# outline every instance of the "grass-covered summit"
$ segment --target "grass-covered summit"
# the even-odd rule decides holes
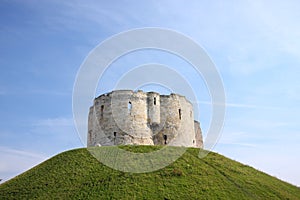
[[[242,164],[215,153],[210,153],[203,159],[198,158],[199,149],[189,148],[185,154],[175,162],[167,167],[157,171],[149,173],[136,174],[117,171],[105,166],[99,162],[85,149],[78,149],[64,152],[46,161],[26,172],[0,185],[0,199],[131,199],[223,199],[300,199],[300,189],[292,185]],[[147,152],[156,150],[160,147],[150,146],[125,146],[127,150],[139,152]]]

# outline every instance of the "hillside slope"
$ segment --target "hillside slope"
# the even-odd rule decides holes
[[[266,174],[215,153],[210,153],[203,159],[198,158],[199,149],[189,148],[183,156],[171,165],[163,169],[153,172],[140,174],[126,173],[114,170],[100,163],[85,149],[78,149],[69,151],[59,154],[26,172],[0,185],[0,199],[92,199],[300,199],[300,189]],[[155,150],[160,147],[148,146],[126,146],[125,148],[132,151],[141,152],[147,152]]]

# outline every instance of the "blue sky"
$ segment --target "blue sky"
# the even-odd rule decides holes
[[[62,151],[83,146],[75,129],[72,112],[72,91],[77,71],[87,55],[98,44],[110,36],[129,29],[145,27],[158,27],[176,30],[192,38],[204,48],[217,67],[223,80],[227,99],[227,109],[225,122],[220,140],[213,150],[228,157],[249,165],[296,185],[300,185],[299,161],[300,157],[300,130],[299,126],[300,100],[300,29],[298,9],[300,5],[298,1],[210,1],[97,1],[87,0],[83,1],[33,0],[22,1],[10,0],[1,0],[0,5],[0,67],[0,178],[6,180],[28,169],[46,159]],[[102,89],[100,84],[98,92],[109,90],[111,84],[122,74],[117,65],[125,64],[129,66],[151,61],[167,64],[177,61],[183,70],[184,63],[176,58],[170,59],[170,55],[154,52],[144,53],[122,58],[107,72],[107,87]],[[204,94],[197,94],[201,102],[199,119],[205,134],[211,117],[208,92],[202,85]],[[194,76],[184,69],[188,76]]]

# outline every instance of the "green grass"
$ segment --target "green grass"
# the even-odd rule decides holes
[[[107,167],[99,162],[85,149],[78,149],[69,151],[59,154],[26,172],[0,185],[0,199],[241,199],[300,199],[300,189],[292,185],[242,164],[215,153],[210,153],[203,159],[198,158],[199,149],[192,148],[188,148],[185,154],[175,162],[167,167],[154,172],[138,174],[121,172]],[[136,152],[150,152],[158,149],[161,147],[145,146],[123,146],[124,149]]]

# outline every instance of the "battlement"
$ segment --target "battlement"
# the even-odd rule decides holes
[[[141,90],[136,91],[128,90],[116,90],[99,96],[95,98],[93,106],[90,108],[88,124],[88,146],[98,146],[135,144],[138,145],[168,145],[179,146],[198,147],[202,148],[203,144],[202,139],[202,135],[199,122],[194,121],[193,108],[191,102],[187,100],[184,96],[178,94],[162,95],[156,92],[144,92]]]

